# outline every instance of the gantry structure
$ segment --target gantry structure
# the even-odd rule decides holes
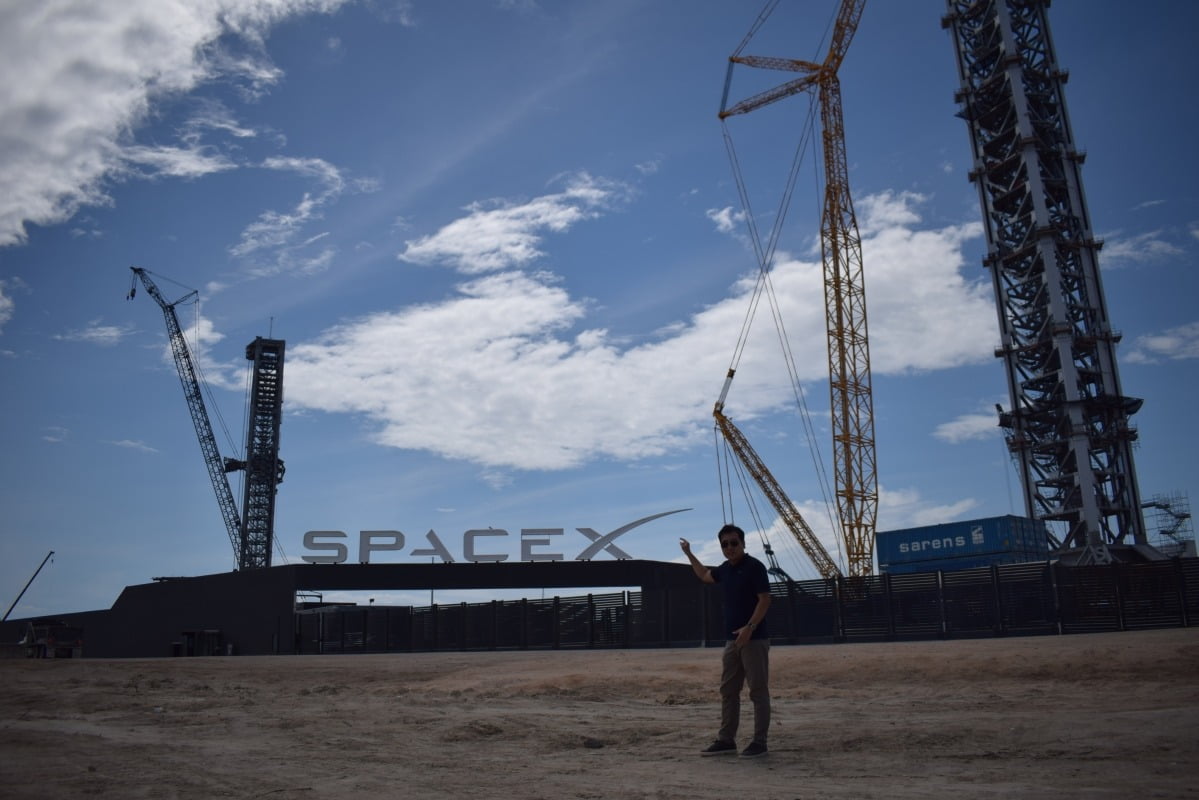
[[[282,340],[258,337],[246,347],[246,358],[253,363],[246,448],[245,475],[239,561],[240,569],[271,567],[274,533],[275,504],[278,484],[283,481],[284,465],[279,456],[279,437],[282,418],[284,350],[286,343]]]
[[[135,279],[128,296],[131,300],[136,295],[136,280],[140,280],[163,313],[178,374],[212,485],[239,569],[243,570],[270,567],[274,543],[274,517],[277,486],[283,479],[284,465],[279,456],[279,435],[282,418],[284,341],[258,337],[246,347],[246,358],[253,362],[245,461],[221,456],[204,401],[200,377],[176,314],[176,306],[193,301],[198,293],[194,290],[173,303],[167,301],[146,269],[131,266]],[[228,472],[246,470],[242,510],[239,515],[228,480]]]
[[[942,26],[952,31],[961,83],[955,99],[968,126],[974,161],[969,177],[978,189],[987,237],[986,264],[994,283],[1001,337],[996,356],[1004,362],[1011,409],[999,408],[999,421],[1020,474],[1028,516],[1056,523],[1052,547],[1077,563],[1108,563],[1127,547],[1147,544],[1133,459],[1136,430],[1130,420],[1143,401],[1122,394],[1114,349],[1120,338],[1109,322],[1097,258],[1101,245],[1092,234],[1079,170],[1085,156],[1075,147],[1063,91],[1067,75],[1058,68],[1047,18],[1048,0],[949,0]]]

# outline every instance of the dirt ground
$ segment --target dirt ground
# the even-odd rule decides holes
[[[154,660],[0,661],[0,797],[7,798],[394,798],[829,798],[1134,798],[1199,798],[1199,628],[1124,633],[980,640],[774,647],[771,656],[774,717],[768,758],[698,757],[714,736],[720,711],[715,691],[720,651],[707,649],[248,657]],[[742,740],[751,729],[751,704],[744,702]]]

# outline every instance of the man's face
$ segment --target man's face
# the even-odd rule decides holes
[[[727,533],[720,536],[719,540],[723,555],[728,559],[736,561],[743,555],[743,544],[740,538],[736,534]]]

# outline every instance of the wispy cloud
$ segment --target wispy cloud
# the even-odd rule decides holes
[[[15,312],[16,305],[14,300],[7,293],[8,288],[6,281],[0,279],[0,334],[3,333],[4,326],[11,320]]]
[[[933,434],[935,438],[953,444],[969,441],[988,439],[999,435],[998,418],[996,413],[980,413],[961,415],[955,419],[937,426]]]
[[[746,217],[744,211],[737,211],[729,206],[719,209],[710,209],[706,211],[706,217],[715,224],[717,231],[723,234],[735,233],[744,222]]]
[[[41,438],[45,441],[57,444],[66,441],[69,435],[68,429],[58,426],[51,426],[44,429],[45,432]]]
[[[85,327],[54,336],[55,340],[83,342],[103,346],[112,346],[118,344],[135,330],[132,323],[118,326],[100,324],[97,320],[91,322]]]
[[[162,177],[195,178],[236,168],[235,163],[227,156],[199,146],[187,147],[159,146],[132,146],[124,149],[122,155],[124,161],[128,164],[143,168],[145,177]]]
[[[563,191],[538,197],[522,203],[495,200],[488,203],[475,203],[467,207],[467,215],[444,226],[436,233],[406,242],[406,249],[398,255],[401,260],[419,264],[444,264],[468,275],[524,266],[545,255],[539,248],[545,233],[564,233],[580,221],[597,217],[603,209],[627,195],[628,187],[615,182],[596,179],[585,173],[570,176]]]
[[[1112,269],[1136,265],[1141,265],[1157,263],[1183,255],[1184,250],[1167,240],[1165,233],[1161,229],[1127,237],[1118,232],[1103,235],[1104,245],[1100,253],[1100,265]]]
[[[1156,333],[1139,336],[1134,342],[1130,351],[1122,356],[1122,360],[1129,363],[1158,363],[1162,361],[1175,361],[1199,358],[1199,322],[1192,322]]]
[[[251,277],[262,277],[285,272],[313,273],[323,270],[332,263],[337,251],[329,245],[316,249],[315,244],[327,238],[328,232],[309,233],[309,226],[322,218],[324,209],[347,191],[366,192],[377,190],[377,183],[369,179],[347,180],[336,166],[321,159],[272,157],[265,160],[261,166],[268,170],[295,173],[314,181],[315,191],[305,192],[295,207],[285,212],[270,210],[262,212],[257,220],[244,229],[238,243],[230,248],[230,254],[249,263]]]
[[[81,206],[108,204],[106,181],[114,176],[193,176],[228,167],[220,157],[197,149],[194,139],[183,147],[140,145],[132,139],[160,97],[185,93],[217,77],[233,82],[248,96],[257,96],[279,80],[282,73],[267,60],[263,45],[267,30],[290,15],[335,10],[344,0],[247,0],[237,3],[166,3],[150,0],[97,4],[58,0],[42,0],[33,14],[26,3],[0,3],[0,74],[21,77],[0,84],[0,246],[24,243],[26,222],[47,226],[69,219]],[[244,135],[244,130],[228,124],[224,129],[233,135]]]
[[[157,449],[150,446],[139,440],[126,440],[120,440],[110,441],[109,443],[118,447],[135,450],[146,453],[159,453]]]

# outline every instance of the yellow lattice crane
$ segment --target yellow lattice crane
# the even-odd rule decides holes
[[[825,178],[821,239],[824,280],[836,498],[850,577],[872,575],[878,498],[866,307],[861,242],[850,192],[838,69],[860,20],[866,0],[842,0],[827,53],[823,63],[737,54],[730,58],[729,79],[735,65],[800,73],[799,77],[727,107],[728,82],[719,119],[748,112],[807,90],[817,92],[821,119]]]

